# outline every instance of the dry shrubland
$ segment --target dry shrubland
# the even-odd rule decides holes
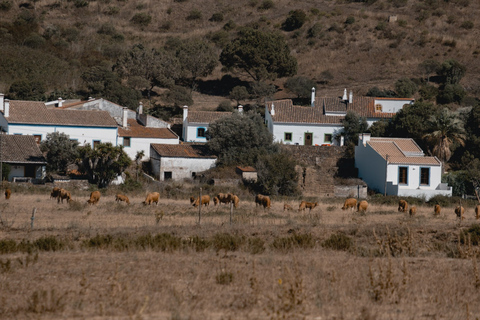
[[[255,207],[254,196],[243,195],[230,223],[230,210],[227,205],[202,207],[201,221],[198,225],[198,208],[192,207],[188,199],[161,199],[159,205],[143,206],[144,195],[129,195],[132,204],[116,203],[114,195],[103,195],[96,206],[87,206],[89,192],[77,191],[71,204],[58,204],[45,193],[29,194],[13,193],[11,200],[0,200],[0,317],[5,318],[26,318],[49,319],[55,318],[214,319],[438,319],[474,319],[480,312],[478,305],[480,281],[478,266],[480,227],[475,218],[474,207],[466,205],[466,219],[461,221],[456,218],[453,206],[442,208],[441,216],[434,216],[432,206],[418,205],[415,217],[397,211],[397,206],[371,204],[365,214],[341,209],[343,199],[322,201],[311,212],[283,211],[284,202],[297,209],[300,201],[289,199],[274,199],[270,210]],[[31,228],[33,207],[36,212]]]

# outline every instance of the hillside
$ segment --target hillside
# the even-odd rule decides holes
[[[417,67],[423,60],[432,59],[442,62],[447,59],[455,59],[467,67],[467,72],[461,83],[469,96],[478,96],[480,83],[478,55],[480,51],[479,34],[480,19],[477,14],[480,8],[479,1],[459,0],[448,1],[434,0],[417,1],[399,0],[372,0],[365,2],[332,1],[242,0],[233,2],[212,0],[135,1],[41,0],[37,1],[1,0],[0,5],[0,92],[7,92],[14,81],[26,80],[43,86],[47,98],[88,96],[90,93],[81,79],[81,74],[90,67],[101,65],[111,67],[120,56],[134,44],[141,44],[150,48],[161,48],[170,37],[187,38],[200,35],[214,41],[219,55],[223,44],[234,38],[239,27],[248,25],[264,30],[276,30],[283,33],[294,56],[298,62],[298,75],[306,76],[317,82],[317,96],[339,96],[345,87],[357,94],[365,94],[370,87],[391,88],[400,77],[419,78],[426,77]],[[292,10],[301,10],[306,13],[306,21],[301,28],[288,32],[282,30],[281,26]],[[199,90],[193,94],[195,108],[215,108],[223,97],[207,95]],[[292,93],[281,90],[286,79],[277,79],[275,83],[279,89],[275,98],[294,97]],[[202,80],[220,80],[225,74],[219,64],[211,75]],[[240,74],[231,74],[243,80],[251,80]],[[389,21],[389,16],[396,16],[396,21]]]

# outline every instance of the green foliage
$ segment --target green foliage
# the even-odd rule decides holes
[[[253,237],[248,239],[248,252],[252,254],[259,254],[264,252],[265,250],[265,241],[262,239],[257,237]]]
[[[466,67],[454,59],[450,59],[443,62],[439,68],[437,72],[440,77],[442,77],[442,81],[445,85],[452,84],[458,84],[465,74],[466,70]]]
[[[312,88],[315,87],[316,83],[312,80],[306,77],[302,76],[298,76],[291,78],[287,79],[287,80],[284,85],[288,90],[296,94],[298,98],[303,98],[305,99],[310,97],[311,96]]]
[[[25,38],[24,43],[25,46],[29,47],[34,49],[41,48],[46,44],[46,40],[43,37],[36,33],[32,33],[27,37]]]
[[[417,92],[418,88],[417,85],[410,79],[405,77],[400,79],[395,83],[395,91],[398,97],[406,98],[411,97]]]
[[[250,88],[252,93],[251,98],[255,98],[260,100],[264,98],[271,98],[276,91],[275,85],[260,81],[256,82],[250,83]]]
[[[245,240],[243,237],[234,235],[229,233],[218,233],[213,236],[212,242],[213,246],[217,252],[221,250],[230,251],[234,251],[238,250]]]
[[[144,27],[148,26],[151,22],[152,21],[152,17],[147,13],[143,13],[143,12],[141,13],[137,13],[132,17],[130,21],[134,24],[137,25]]]
[[[221,13],[214,13],[210,19],[209,20],[209,21],[214,22],[222,22],[224,19],[224,15]]]
[[[230,91],[229,96],[229,97],[237,102],[237,105],[239,105],[241,100],[245,100],[249,98],[251,96],[250,95],[246,87],[244,86],[236,86]]]
[[[2,163],[2,181],[4,180],[8,180],[9,174],[10,176],[11,169],[11,165],[6,163]]]
[[[438,91],[437,87],[434,86],[429,84],[426,84],[419,89],[419,93],[422,99],[425,100],[429,101],[433,101],[435,100],[437,96],[439,91]]]
[[[337,233],[339,234],[333,234],[327,239],[322,243],[322,246],[329,249],[341,251],[347,251],[353,246],[353,242],[351,238],[346,235],[342,233]]]
[[[250,28],[245,28],[241,30],[236,38],[224,48],[220,56],[220,61],[225,68],[230,69],[237,69],[245,72],[256,81],[267,80],[273,80],[279,77],[285,77],[295,75],[297,71],[297,60],[290,54],[290,50],[282,34],[267,32]]]
[[[345,23],[346,25],[350,25],[355,23],[355,18],[352,16],[350,16],[346,18]]]
[[[383,119],[382,120],[374,122],[368,129],[368,132],[370,132],[372,137],[383,137],[387,134],[386,133],[389,123],[387,120]]]
[[[443,104],[456,103],[461,103],[466,94],[465,90],[463,88],[460,84],[448,84],[443,87],[443,88],[439,93],[437,97],[438,104],[439,103]]]
[[[236,23],[232,20],[230,20],[223,26],[223,30],[228,31],[230,31],[236,28],[237,27]]]
[[[89,5],[89,1],[85,0],[74,0],[74,4],[76,8],[80,8],[87,7]]]
[[[45,236],[38,239],[33,242],[33,246],[39,250],[40,251],[57,251],[63,249],[64,245],[66,244],[62,241],[61,241],[54,236]]]
[[[324,34],[323,31],[323,25],[318,22],[316,22],[313,26],[308,29],[307,33],[307,37],[310,38],[318,38],[316,39],[322,38]]]
[[[273,137],[264,124],[261,116],[250,111],[245,113],[233,113],[232,116],[223,118],[211,124],[207,132],[207,136],[209,140],[207,144],[211,151],[218,156],[218,165],[254,165],[261,155],[273,152],[277,150],[277,146],[273,145]]]
[[[274,4],[273,0],[263,0],[261,4],[258,8],[260,10],[268,10],[274,8],[275,5]]]
[[[8,93],[11,99],[18,100],[25,100],[40,101],[45,100],[45,95],[46,89],[43,81],[39,80],[23,79],[25,80],[19,80],[12,83],[9,89]]]
[[[15,240],[9,239],[3,239],[1,240],[0,241],[0,254],[4,254],[13,253],[17,251],[17,243]]]
[[[465,30],[470,30],[474,28],[474,23],[472,21],[468,20],[466,21],[465,21],[459,26],[462,28],[467,29]]]
[[[191,91],[186,88],[179,86],[173,86],[172,88],[165,92],[162,96],[164,100],[168,103],[170,103],[174,106],[176,107],[180,107],[186,105],[192,105],[193,101]]]
[[[351,144],[356,145],[358,138],[359,134],[362,133],[367,132],[368,126],[366,119],[359,116],[355,113],[351,111],[348,111],[342,123],[344,128],[343,130],[343,134],[345,138],[345,144]]]
[[[105,187],[119,175],[124,172],[127,167],[131,164],[131,161],[127,154],[123,151],[123,146],[118,146],[114,147],[111,143],[100,143],[94,149],[88,144],[78,148],[79,150],[80,165],[82,170],[86,172],[90,183],[96,184],[101,188]]]
[[[298,193],[297,173],[295,170],[296,161],[291,155],[284,152],[268,154],[259,157],[259,158],[255,166],[257,171],[258,178],[255,184],[258,193],[272,195],[278,195],[276,194],[292,196]]]
[[[78,141],[70,140],[69,136],[64,133],[60,132],[54,132],[52,133],[48,133],[46,139],[41,142],[40,147],[42,152],[46,153],[47,167],[47,172],[51,173],[58,172],[64,174],[66,173],[67,168],[70,164],[74,163],[77,158],[78,154]]]
[[[194,9],[190,11],[186,18],[186,20],[198,20],[202,19],[202,15],[203,16],[201,11],[197,9]]]
[[[0,11],[8,11],[10,10],[12,6],[12,2],[7,0],[3,0],[5,1],[0,1]]]
[[[395,97],[396,95],[397,94],[393,91],[386,89],[379,89],[377,86],[370,88],[367,93],[366,96],[375,97]]]
[[[216,110],[219,111],[233,112],[234,110],[234,108],[229,100],[228,100],[221,101]]]
[[[290,251],[294,249],[312,249],[315,245],[315,240],[309,232],[305,234],[294,234],[288,237],[275,238],[271,246],[274,249],[281,251],[286,252]]]
[[[288,16],[282,25],[282,29],[286,31],[292,31],[301,28],[306,21],[307,17],[306,13],[302,10],[293,10],[289,12]]]

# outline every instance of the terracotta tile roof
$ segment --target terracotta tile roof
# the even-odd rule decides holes
[[[250,166],[245,167],[237,166],[237,169],[242,172],[255,172],[257,171],[254,167]]]
[[[66,110],[61,108],[51,109],[47,108],[43,102],[29,101],[22,101],[14,100],[10,102],[10,107],[9,116],[6,120],[10,123],[35,124],[45,124],[58,125],[79,126],[110,127],[117,127],[116,121],[106,111],[74,110]]]
[[[1,145],[1,152],[2,150],[1,158],[3,162],[12,163],[19,163],[26,164],[24,163],[35,164],[46,164],[46,159],[45,159],[36,142],[34,136],[28,135],[0,135]]]
[[[178,139],[178,137],[171,129],[167,128],[158,128],[146,127],[140,124],[137,120],[133,119],[128,119],[127,122],[128,126],[125,130],[122,126],[118,128],[118,135],[121,137],[147,138],[173,139]]]
[[[395,164],[408,164],[431,165],[441,165],[441,162],[435,157],[424,156],[423,152],[413,139],[405,138],[372,138],[367,143],[379,154],[385,159],[388,154],[388,162]]]
[[[169,157],[192,158],[207,158],[216,159],[216,156],[212,155],[209,150],[207,146],[203,145],[191,145],[183,144],[179,145],[159,144],[151,144],[151,147],[162,157]]]
[[[188,114],[188,122],[191,123],[206,123],[208,124],[213,122],[224,117],[230,116],[233,113],[229,112],[224,112],[204,111],[189,111]]]

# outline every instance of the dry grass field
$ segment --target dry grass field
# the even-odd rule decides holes
[[[30,194],[14,193],[9,201],[0,199],[0,319],[11,319],[318,319],[479,319],[480,277],[478,255],[479,228],[472,207],[466,207],[466,220],[459,221],[451,208],[443,208],[441,215],[434,218],[432,206],[418,206],[417,216],[409,217],[392,206],[370,205],[366,214],[341,210],[341,199],[322,201],[311,212],[283,211],[283,200],[276,200],[268,211],[255,207],[252,195],[248,200],[244,195],[230,225],[230,211],[227,206],[202,208],[201,221],[198,225],[198,209],[193,208],[187,200],[161,199],[158,206],[144,206],[140,195],[130,197],[131,205],[115,203],[113,195],[103,196],[97,206],[87,206],[88,192],[77,191],[71,204],[58,204],[46,194]],[[32,208],[36,209],[33,229],[31,223]],[[295,209],[300,201],[287,200]]]

